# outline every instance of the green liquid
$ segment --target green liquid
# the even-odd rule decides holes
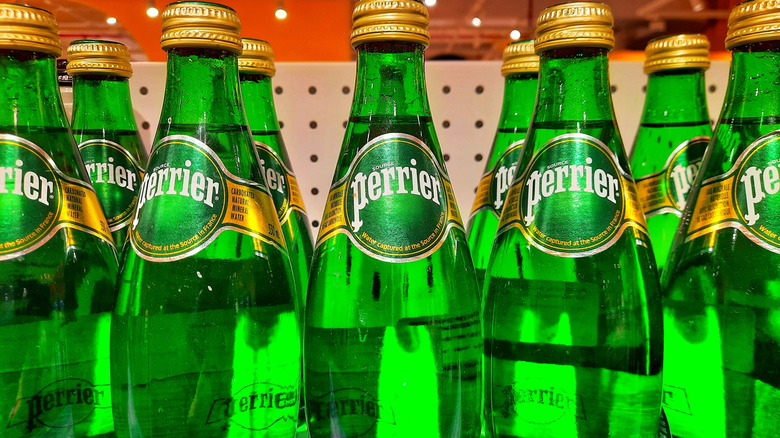
[[[664,273],[664,407],[674,436],[682,438],[747,438],[775,436],[780,426],[777,407],[780,402],[780,372],[776,366],[780,351],[777,334],[777,310],[780,306],[780,255],[758,247],[735,228],[724,228],[688,242],[678,244],[670,257],[669,272]],[[701,170],[702,176],[692,190],[689,205],[696,202],[699,181],[723,174],[732,167],[740,153],[757,138],[780,128],[780,119],[773,117],[738,117],[721,120]]]
[[[655,438],[658,432],[661,395],[661,333],[660,304],[657,276],[649,249],[637,243],[640,231],[628,227],[609,249],[586,257],[569,258],[550,255],[531,245],[517,228],[511,228],[496,238],[486,279],[483,323],[485,340],[485,402],[487,435],[492,437],[575,438],[629,437]],[[518,163],[523,170],[530,162],[534,153],[554,138],[564,134],[581,133],[595,137],[615,153],[619,166],[628,173],[629,167],[614,120],[570,120],[534,121],[526,139],[526,150]],[[539,209],[537,215],[556,213]]]
[[[655,438],[658,426],[659,388],[661,384],[660,363],[647,364],[648,348],[642,341],[647,320],[638,303],[615,306],[622,291],[600,291],[599,284],[575,279],[589,276],[587,266],[578,266],[575,261],[565,272],[575,271],[573,281],[527,280],[491,278],[485,308],[486,320],[494,321],[490,332],[486,332],[485,355],[486,404],[492,414],[488,419],[488,426],[493,425],[493,433],[487,436],[506,437],[638,437]]]
[[[108,244],[89,234],[70,227],[58,231],[42,246],[24,255],[0,263],[0,371],[0,436],[9,438],[24,437],[50,437],[54,438],[112,436],[109,366],[109,329],[116,272],[115,254]],[[0,126],[0,132],[15,134],[42,147],[54,160],[61,171],[71,176],[82,175],[67,128],[33,126]],[[0,226],[20,219],[30,204],[18,199],[4,199],[0,209]]]
[[[631,170],[634,178],[638,179],[652,173],[662,170],[671,152],[682,143],[692,138],[700,136],[711,136],[711,129],[708,121],[700,121],[696,122],[662,123],[641,123],[631,158]],[[681,217],[671,213],[653,214],[646,218],[655,257],[660,273],[664,269]],[[694,181],[690,181],[691,186]]]
[[[309,430],[312,437],[401,437],[414,436],[437,437],[478,437],[481,429],[479,413],[481,391],[480,374],[481,343],[477,289],[463,230],[453,227],[438,249],[426,258],[402,263],[384,262],[365,255],[345,235],[340,234],[322,243],[315,251],[307,303],[305,353],[306,396]],[[341,155],[334,181],[343,177],[356,151],[375,137],[387,133],[403,133],[424,140],[443,165],[429,116],[374,116],[352,118],[347,130],[348,152]]]
[[[470,220],[468,226],[468,235],[469,245],[480,287],[480,298],[482,295],[481,290],[484,283],[484,278],[499,221],[494,209],[485,209],[475,214]],[[493,145],[494,149],[503,146],[498,153],[492,153],[490,165],[492,169],[497,160],[509,145],[525,138],[527,131],[527,127],[517,128],[498,128]],[[515,178],[522,174],[523,169],[518,168],[515,172]],[[512,181],[507,181],[510,186]],[[504,200],[507,195],[504,193]]]
[[[297,209],[292,209],[286,218],[279,218],[280,221],[285,220],[281,223],[294,272],[298,281],[297,285],[302,297],[302,303],[305,303],[305,295],[308,288],[308,282],[310,263],[313,250],[313,244],[309,228],[309,219],[306,214]],[[271,131],[252,131],[253,137],[255,141],[261,142],[271,147],[278,144],[281,140],[281,136],[277,130]]]
[[[114,383],[115,419],[119,436],[174,437],[291,437],[296,429],[300,380],[300,334],[294,301],[294,287],[288,259],[274,247],[232,230],[224,230],[205,248],[193,255],[177,261],[153,263],[138,257],[130,245],[126,245],[119,279],[117,308],[112,324],[112,378]],[[217,151],[226,168],[235,174],[261,181],[258,167],[240,154],[233,154],[236,145],[246,141],[246,126],[206,124],[202,125],[163,125],[159,138],[180,133],[195,136]],[[186,221],[186,213],[157,207],[157,221]]]

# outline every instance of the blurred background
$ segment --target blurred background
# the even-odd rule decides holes
[[[217,0],[237,10],[242,21],[244,36],[265,39],[274,47],[277,61],[348,61],[353,59],[354,53],[349,44],[353,0]],[[543,8],[562,2],[559,0],[423,0],[430,12],[431,45],[425,54],[430,59],[478,60],[498,60],[506,44],[512,40],[533,38],[536,19]],[[162,0],[21,0],[16,1],[52,11],[60,24],[62,43],[65,48],[72,40],[90,38],[120,41],[130,48],[133,61],[165,61],[165,53],[160,49],[161,19],[159,15],[170,1]],[[639,60],[647,42],[654,37],[679,33],[703,33],[709,37],[716,60],[725,56],[723,44],[729,11],[742,0],[607,0],[615,18],[616,48],[612,55],[613,59]]]

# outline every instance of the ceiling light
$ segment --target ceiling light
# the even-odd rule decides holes
[[[159,15],[159,11],[156,7],[152,6],[150,6],[146,11],[147,16],[151,18],[154,18],[158,16]]]
[[[106,23],[110,25],[114,25],[117,23],[117,19],[114,17],[109,17],[106,19]]]
[[[521,32],[519,30],[515,29],[510,32],[510,38],[513,40],[519,40],[521,36]]]
[[[437,4],[437,0],[424,0],[424,4],[429,7],[435,6]]]
[[[275,17],[280,20],[285,20],[283,19],[287,18],[288,14],[286,10],[282,8],[280,8],[275,11]]]
[[[481,19],[478,17],[474,17],[471,22],[474,27],[480,27],[482,22],[481,23]]]
[[[705,1],[701,0],[690,0],[691,7],[694,12],[699,12],[703,11],[706,7]]]

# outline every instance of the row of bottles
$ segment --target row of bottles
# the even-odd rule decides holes
[[[486,430],[489,436],[548,437],[655,437],[658,432],[661,395],[662,340],[659,284],[643,216],[612,106],[607,54],[614,44],[611,12],[605,4],[577,3],[549,7],[539,17],[534,48],[539,57],[539,84],[535,107],[516,165],[515,177],[509,187],[486,271],[483,308]]]
[[[56,87],[54,59],[60,52],[56,21],[47,11],[18,5],[0,4],[0,76],[6,78],[0,116],[0,326],[0,380],[0,436],[239,437],[293,437],[299,420],[298,407],[305,392],[307,433],[313,437],[711,437],[767,437],[776,434],[778,393],[777,283],[770,264],[779,246],[770,196],[780,191],[776,100],[780,6],[768,0],[747,1],[732,11],[726,45],[734,53],[726,103],[712,139],[703,92],[703,71],[709,66],[706,37],[689,35],[658,39],[647,46],[647,100],[630,164],[614,117],[606,55],[614,44],[611,11],[602,3],[578,2],[551,6],[539,16],[536,40],[509,44],[504,55],[505,95],[499,127],[467,228],[462,224],[427,102],[423,53],[429,42],[427,9],[417,0],[359,0],[354,9],[351,42],[358,54],[355,96],[319,233],[312,247],[304,208],[281,136],[272,98],[273,54],[266,41],[243,39],[236,11],[222,5],[188,1],[169,4],[164,13],[161,45],[168,53],[168,75],[160,124],[148,158],[139,142],[129,99],[130,57],[124,45],[103,41],[77,41],[67,50],[74,82],[74,117],[69,128]]]
[[[726,46],[733,54],[725,102],[713,134],[706,105],[703,76],[709,65],[707,39],[701,35],[682,35],[651,40],[646,50],[647,96],[630,163],[631,177],[612,110],[604,54],[611,47],[608,9],[596,4],[568,4],[547,9],[540,18],[534,55],[529,42],[510,44],[504,53],[505,95],[499,126],[469,221],[469,241],[478,273],[485,268],[483,320],[485,343],[485,427],[488,436],[559,437],[778,437],[780,392],[777,368],[780,358],[777,324],[777,215],[771,200],[780,186],[777,113],[780,9],[776,3],[758,0],[740,3],[730,14]],[[536,81],[532,62],[539,62],[539,87],[518,95],[520,84]]]
[[[126,46],[108,41],[80,40],[68,47],[68,71],[74,78],[74,117],[69,129],[55,81],[54,59],[61,54],[55,18],[46,11],[19,5],[0,4],[0,75],[4,77],[0,159],[0,218],[0,333],[4,352],[0,361],[0,437],[169,436],[292,436],[296,431],[301,377],[301,317],[312,247],[302,200],[282,142],[271,96],[270,79],[274,73],[272,50],[263,40],[241,40],[239,19],[232,9],[208,3],[182,2],[170,5],[164,13],[163,48],[170,52],[164,111],[151,156],[147,157],[138,135],[129,98],[128,78],[133,74]],[[250,100],[251,133],[240,92]],[[239,68],[238,54],[245,53]]]

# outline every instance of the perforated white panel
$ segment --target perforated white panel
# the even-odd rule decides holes
[[[350,108],[355,76],[355,63],[277,63],[277,74],[274,80],[276,105],[288,151],[304,197],[306,206],[316,232],[333,174],[337,155],[340,149]],[[471,207],[475,190],[490,148],[499,115],[503,92],[503,79],[500,74],[501,62],[434,61],[426,63],[428,91],[434,122],[464,221]],[[613,62],[610,66],[614,104],[626,148],[630,150],[640,118],[644,99],[643,87],[647,82],[640,62]],[[131,80],[131,92],[138,123],[147,146],[151,145],[158,120],[164,93],[165,63],[134,63],[135,74]],[[707,74],[707,92],[711,119],[716,120],[722,103],[728,74],[728,61],[715,61]]]

